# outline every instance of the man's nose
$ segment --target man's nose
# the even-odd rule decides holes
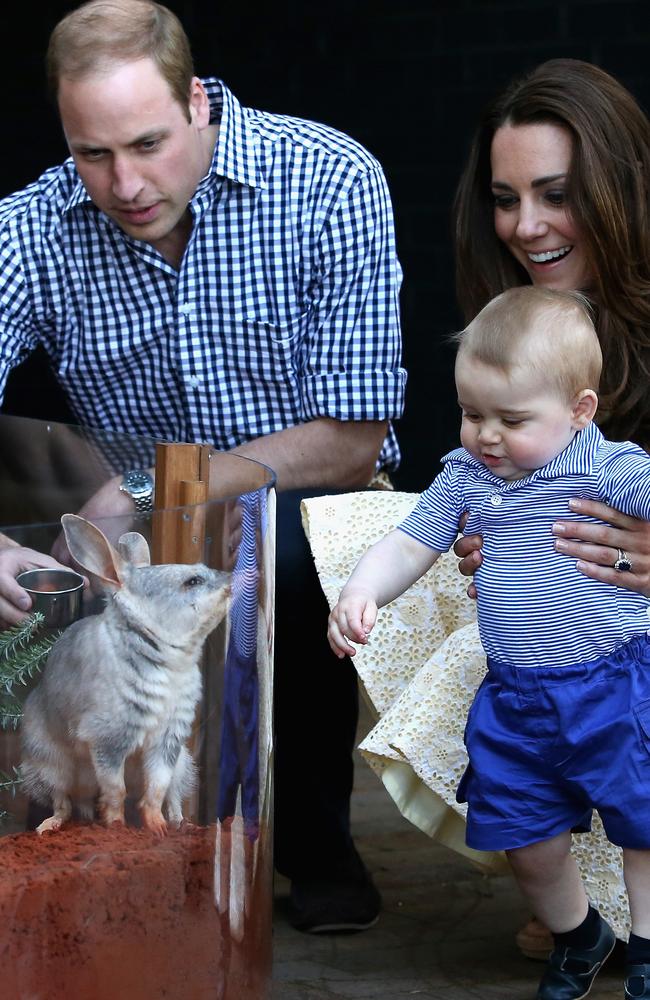
[[[116,159],[113,164],[112,183],[112,188],[113,192],[118,199],[123,202],[133,202],[143,187],[143,181],[138,172],[128,158]]]

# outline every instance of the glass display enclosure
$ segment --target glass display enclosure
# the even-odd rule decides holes
[[[79,607],[69,600],[73,622],[40,620],[0,632],[0,955],[4,996],[17,1000],[116,1000],[263,1000],[270,995],[272,876],[272,675],[275,503],[273,471],[256,462],[198,445],[179,445],[0,415],[0,615],[6,566],[31,571],[42,554],[63,553],[61,516],[87,509],[96,529],[68,520],[73,558],[63,560],[87,579]],[[113,511],[122,474],[131,468],[156,469],[155,510],[146,514]],[[44,600],[64,601],[64,588],[48,579]]]

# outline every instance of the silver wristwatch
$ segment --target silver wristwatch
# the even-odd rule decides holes
[[[120,490],[131,496],[138,512],[147,513],[153,511],[153,502],[154,482],[152,477],[147,471],[137,469],[128,471],[124,474]]]

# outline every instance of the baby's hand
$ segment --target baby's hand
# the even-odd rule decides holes
[[[347,591],[343,590],[338,602],[330,613],[328,624],[328,641],[334,653],[340,658],[355,655],[356,650],[351,644],[350,640],[362,644],[366,644],[377,617],[377,605],[373,598],[365,591]]]

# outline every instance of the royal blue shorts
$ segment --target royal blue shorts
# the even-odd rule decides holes
[[[507,850],[545,840],[569,829],[589,830],[592,810],[597,808],[611,843],[633,849],[650,849],[650,641],[646,635],[635,638],[605,657],[584,664],[543,668],[519,668],[488,660],[488,672],[479,689],[470,710],[464,737],[470,761],[457,791],[457,802],[468,802],[467,845],[478,850]]]

